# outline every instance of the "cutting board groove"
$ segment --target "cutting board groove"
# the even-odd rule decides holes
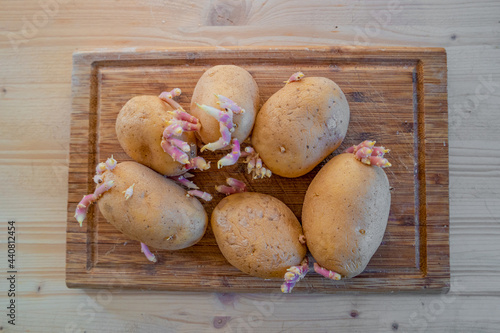
[[[210,229],[197,245],[180,251],[155,251],[160,261],[155,264],[148,262],[140,252],[139,242],[129,240],[103,219],[97,206],[92,206],[82,229],[73,217],[76,205],[83,195],[93,191],[92,177],[97,163],[112,154],[120,161],[130,160],[118,144],[114,130],[116,115],[127,100],[136,95],[147,94],[157,95],[162,91],[178,87],[183,91],[179,101],[187,110],[196,81],[206,69],[219,64],[235,64],[247,69],[258,82],[262,103],[281,87],[290,74],[300,70],[309,76],[325,76],[335,81],[343,89],[350,104],[351,120],[347,136],[341,147],[307,175],[294,179],[288,179],[277,176],[264,180],[253,180],[247,175],[243,164],[222,169],[196,173],[195,181],[202,189],[213,193],[214,185],[223,184],[226,176],[244,180],[252,191],[270,194],[285,202],[300,220],[303,200],[307,186],[324,163],[347,147],[366,139],[375,139],[392,150],[388,157],[394,166],[386,170],[392,189],[391,212],[384,240],[363,274],[353,279],[334,282],[310,273],[293,291],[327,293],[343,291],[413,291],[440,292],[449,290],[449,244],[447,82],[446,55],[444,49],[430,48],[289,47],[272,48],[260,47],[255,48],[210,48],[76,53],[73,58],[73,103],[70,154],[66,281],[69,287],[101,288],[116,287],[169,290],[235,292],[269,292],[279,290],[281,281],[255,278],[238,271],[227,262],[220,252]],[[223,196],[215,193],[213,202],[203,204],[209,215]],[[203,155],[214,164],[223,154]]]

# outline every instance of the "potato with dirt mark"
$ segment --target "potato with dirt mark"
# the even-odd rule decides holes
[[[248,274],[263,278],[282,278],[290,266],[299,265],[306,255],[306,247],[300,241],[302,233],[302,227],[293,212],[281,201],[271,196],[259,193],[250,193],[246,192],[231,195],[221,200],[213,212],[211,219],[211,225],[218,245],[225,258],[235,267]]]
[[[99,208],[105,219],[128,237],[158,249],[177,250],[192,246],[202,238],[208,224],[208,217],[201,203],[195,197],[187,196],[187,192],[171,180],[136,162],[121,162],[111,171],[105,171],[102,175],[102,184],[112,183],[113,185],[110,189],[103,193],[98,202]]]
[[[168,124],[167,122],[173,119],[173,114],[174,108],[156,96],[146,95],[133,97],[125,104],[117,116],[115,127],[118,141],[125,152],[135,161],[147,166],[164,175],[171,176],[179,175],[185,172],[182,164],[174,160],[162,147],[163,133]],[[177,139],[184,141],[192,148],[188,154],[193,158],[196,154],[196,139],[193,132],[183,132]]]
[[[189,113],[199,119],[201,124],[201,129],[197,134],[204,144],[216,142],[221,136],[220,124],[218,120],[197,105],[205,105],[216,108],[221,108],[222,100],[216,96],[219,95],[229,99],[245,112],[233,114],[234,131],[231,136],[242,142],[249,136],[252,130],[258,110],[260,101],[259,90],[257,84],[251,74],[241,67],[232,65],[219,65],[208,69],[201,77],[197,83],[192,96]]]
[[[349,122],[350,112],[348,103],[344,94],[338,85],[331,80],[323,77],[306,77],[299,80],[287,83],[284,87],[271,96],[262,107],[257,116],[252,136],[252,144],[266,166],[275,174],[290,178],[302,176],[310,171],[336,149],[340,146],[346,134]]]
[[[382,167],[390,166],[389,162],[376,152],[384,147],[370,147],[356,153],[346,153],[335,156],[317,174],[309,186],[305,196],[302,214],[302,223],[309,250],[320,266],[337,273],[343,277],[350,278],[360,274],[366,267],[382,241],[387,224],[391,202],[390,188],[388,179]]]

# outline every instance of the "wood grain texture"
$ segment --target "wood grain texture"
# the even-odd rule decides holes
[[[262,103],[283,86],[282,82],[292,73],[301,70],[309,76],[324,76],[336,81],[344,91],[350,104],[351,120],[347,136],[339,150],[372,137],[391,149],[390,157],[394,166],[386,171],[393,189],[391,211],[384,240],[364,273],[356,278],[334,283],[311,273],[293,292],[328,293],[343,291],[440,291],[449,290],[447,115],[446,72],[446,56],[443,49],[424,49],[406,48],[382,49],[358,47],[326,48],[261,48],[196,49],[140,52],[84,53],[74,55],[72,129],[70,155],[67,252],[67,285],[71,287],[104,287],[118,272],[122,277],[120,287],[169,290],[236,292],[268,292],[280,287],[281,280],[266,281],[246,275],[230,265],[221,254],[210,229],[197,245],[181,251],[158,251],[159,262],[154,265],[146,261],[140,252],[138,243],[129,241],[102,217],[97,207],[91,208],[85,227],[80,229],[73,218],[75,207],[84,192],[93,192],[95,165],[112,154],[120,161],[129,160],[116,139],[115,122],[118,112],[128,99],[139,94],[156,94],[179,86],[183,92],[180,101],[187,110],[195,84],[204,71],[217,64],[236,64],[246,69],[253,75],[259,86]],[[218,170],[213,168],[205,172],[195,172],[195,181],[204,191],[213,192],[215,185],[224,184],[227,177],[239,178],[249,184],[249,190],[271,195],[286,203],[300,220],[304,195],[310,182],[321,167],[333,154],[307,175],[293,179],[275,176],[265,180],[253,180],[246,173],[244,164]],[[209,215],[223,196],[215,194],[215,199],[204,205]],[[225,153],[202,155],[214,165]]]
[[[15,49],[6,35],[10,32],[21,34],[24,23],[41,10],[39,0],[5,0],[0,10],[0,229],[5,231],[7,219],[17,219],[19,228],[18,255],[20,271],[17,299],[19,306],[17,327],[9,327],[4,316],[0,323],[5,332],[201,332],[281,332],[285,330],[293,332],[497,332],[500,325],[500,241],[500,149],[491,143],[500,141],[498,125],[499,86],[494,86],[478,104],[471,104],[476,89],[485,79],[500,85],[500,3],[496,0],[466,1],[401,1],[400,11],[392,14],[387,24],[379,25],[373,14],[388,10],[388,2],[380,0],[313,0],[309,1],[267,0],[244,1],[244,10],[225,9],[226,4],[236,6],[230,1],[163,0],[101,1],[59,1],[59,9],[47,22]],[[65,285],[69,137],[70,133],[72,53],[82,50],[127,51],[154,48],[217,46],[352,45],[372,26],[370,37],[363,45],[378,46],[446,47],[448,63],[450,210],[450,255],[451,291],[447,295],[411,294],[393,295],[343,294],[327,295],[291,295],[277,302],[268,294],[232,294],[113,290],[67,289]],[[6,251],[5,238],[0,236],[0,251]],[[217,19],[227,21],[226,25],[209,25]],[[0,290],[5,291],[4,274],[0,276]],[[0,304],[5,304],[6,294],[0,291]],[[5,272],[5,262],[0,260],[0,266]]]

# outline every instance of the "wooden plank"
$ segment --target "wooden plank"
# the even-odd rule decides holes
[[[73,217],[75,207],[82,194],[92,191],[95,164],[112,154],[120,161],[129,160],[117,142],[114,130],[114,120],[122,105],[130,98],[138,94],[154,94],[178,86],[183,92],[180,102],[186,109],[197,80],[206,69],[217,64],[236,64],[250,71],[260,86],[262,103],[282,86],[282,82],[291,73],[301,70],[310,76],[326,76],[337,82],[347,95],[351,109],[351,124],[343,148],[367,138],[374,138],[392,148],[391,157],[395,166],[387,172],[394,191],[388,228],[382,244],[364,273],[356,278],[335,283],[310,274],[294,292],[381,291],[441,291],[449,288],[447,124],[446,55],[442,49],[396,48],[388,49],[344,47],[338,48],[319,47],[307,48],[287,47],[267,49],[261,48],[196,49],[140,52],[98,52],[80,53],[74,55],[72,129],[70,151],[67,245],[67,285],[71,287],[103,287],[117,271],[126,278],[120,283],[122,287],[173,290],[200,290],[246,292],[270,291],[279,287],[280,281],[266,281],[245,275],[227,263],[220,253],[210,229],[197,245],[181,251],[158,251],[159,264],[153,265],[144,260],[137,243],[129,241],[102,218],[97,208],[91,209],[84,228],[79,228]],[[270,194],[285,202],[299,218],[305,189],[322,165],[303,177],[288,179],[275,176],[268,180],[253,181],[245,173],[243,164],[221,170],[212,169],[196,175],[196,182],[204,190],[210,191],[230,175],[250,183],[250,190]],[[212,202],[203,204],[209,215],[222,196],[218,195]],[[206,159],[213,161],[219,159],[222,154],[213,154]]]

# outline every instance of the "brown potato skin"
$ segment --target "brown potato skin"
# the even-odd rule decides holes
[[[186,191],[172,181],[164,177],[143,165],[135,162],[124,162],[118,164],[112,172],[108,171],[104,172],[104,181],[114,180],[114,186],[102,195],[98,202],[99,208],[105,219],[128,237],[158,249],[176,250],[192,246],[202,238],[208,224],[208,217],[201,203],[195,197],[186,197]],[[135,183],[133,194],[129,199],[125,200],[123,191]]]
[[[254,192],[234,194],[222,199],[214,210],[211,219],[211,225],[218,245],[225,258],[235,267],[248,274],[263,278],[283,278],[288,267],[300,264],[306,254],[306,247],[299,242],[299,238],[302,233],[302,229],[299,222],[291,210],[281,201],[271,196]]]
[[[274,173],[281,176],[290,178],[302,176],[310,171],[331,153],[339,147],[346,134],[349,122],[350,113],[348,104],[344,94],[335,82],[323,77],[305,77],[301,81],[289,83],[269,98],[262,107],[257,116],[252,136],[252,144],[268,168]]]
[[[235,130],[232,134],[232,138],[237,138],[241,143],[249,136],[254,125],[256,115],[258,111],[260,99],[258,86],[251,74],[243,68],[232,65],[218,65],[207,70],[200,78],[194,90],[193,95],[191,100],[190,113],[199,119],[202,125],[201,131],[197,133],[204,144],[217,141],[220,137],[219,123],[216,119],[197,107],[196,103],[203,104],[218,108],[216,93],[222,95],[232,100],[246,112],[242,114],[235,114],[233,118],[233,122],[236,126]]]
[[[117,116],[115,128],[118,140],[121,146],[130,157],[141,164],[145,165],[162,174],[170,176],[179,175],[183,173],[181,164],[173,160],[171,156],[162,150],[161,144],[163,132],[167,125],[165,122],[173,117],[167,112],[174,110],[171,106],[164,102],[158,96],[144,95],[134,97],[125,104]],[[192,149],[196,150],[196,140],[195,135],[191,132],[185,132],[179,138],[192,145]]]
[[[391,199],[388,179],[383,169],[379,167],[366,165],[355,159],[354,154],[341,154],[333,158],[320,170],[311,183],[305,195],[302,214],[302,223],[308,247],[313,256],[321,266],[338,273],[347,278],[354,277],[363,271],[381,243],[386,227],[388,219]]]

